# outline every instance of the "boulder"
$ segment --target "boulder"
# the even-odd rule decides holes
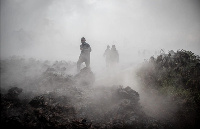
[[[92,85],[95,81],[95,77],[93,72],[92,72],[90,68],[84,67],[86,68],[81,69],[80,72],[81,73],[79,73],[74,77],[77,82],[79,85],[88,86]]]

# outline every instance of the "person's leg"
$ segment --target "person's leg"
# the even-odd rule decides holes
[[[77,71],[80,72],[80,67],[83,62],[83,58],[84,57],[80,56],[78,61],[77,64]]]
[[[90,68],[90,56],[88,56],[85,60],[86,67],[89,68]]]

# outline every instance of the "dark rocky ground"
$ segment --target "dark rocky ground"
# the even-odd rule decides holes
[[[178,91],[178,94],[170,95],[166,95],[171,97],[175,103],[179,104],[179,108],[175,115],[173,115],[171,119],[161,120],[146,115],[140,103],[140,94],[130,87],[117,85],[113,86],[94,86],[95,77],[91,69],[83,68],[79,74],[73,76],[73,71],[76,65],[75,63],[62,61],[57,61],[52,64],[48,61],[41,62],[34,59],[27,60],[14,57],[8,60],[1,60],[1,128],[82,128],[127,128],[131,129],[136,128],[148,129],[155,128],[199,128],[198,124],[199,118],[198,109],[199,111],[199,101],[198,96],[189,96],[192,94],[198,95],[199,93],[186,93],[186,91]],[[160,93],[163,92],[169,84],[165,86],[161,81],[166,78],[166,75],[173,78],[174,74],[166,74],[166,66],[168,70],[175,69],[169,72],[172,72],[177,69],[179,78],[185,74],[186,70],[178,70],[182,67],[187,66],[180,57],[184,57],[186,54],[181,52],[176,55],[175,60],[177,64],[172,60],[166,59],[170,57],[153,59],[147,63],[149,63],[148,67],[142,66],[138,73],[147,91],[156,90]],[[192,91],[199,90],[198,85],[197,72],[197,76],[192,76],[196,79],[192,82],[188,80],[188,86],[191,87],[193,83],[195,85]],[[186,82],[180,82],[181,79],[170,80],[167,78],[168,82],[170,81],[179,85]],[[149,69],[149,66],[152,66],[152,62],[160,69]],[[199,67],[198,63],[194,62],[195,66],[191,68]],[[194,100],[188,97],[187,96],[196,98]],[[157,89],[158,88],[165,88],[165,89]],[[185,95],[187,98],[183,98]]]
[[[170,128],[169,124],[165,124],[158,121],[152,118],[146,116],[142,110],[140,105],[138,102],[139,98],[139,94],[135,91],[128,87],[125,88],[113,86],[111,87],[112,91],[105,89],[98,90],[92,89],[89,91],[95,93],[98,91],[98,93],[107,93],[108,97],[103,97],[99,96],[97,99],[93,99],[89,98],[82,99],[81,92],[77,90],[75,94],[75,99],[72,99],[66,95],[67,96],[60,96],[55,92],[51,92],[47,94],[43,94],[35,97],[31,99],[19,99],[18,95],[23,92],[21,88],[14,87],[9,90],[7,94],[1,95],[1,128]]]

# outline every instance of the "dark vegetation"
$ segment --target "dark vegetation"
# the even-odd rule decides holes
[[[181,50],[176,52],[171,51],[167,54],[163,53],[156,58],[152,57],[141,66],[137,74],[140,78],[141,82],[146,90],[147,91],[151,91],[167,97],[172,100],[168,103],[174,103],[178,105],[178,109],[174,117],[171,121],[173,120],[174,124],[174,128],[200,128],[199,121],[200,123],[200,57],[196,55],[190,51]]]
[[[163,128],[167,125],[152,118],[148,117],[141,111],[141,107],[138,103],[139,97],[138,93],[133,90],[129,87],[123,88],[119,88],[115,86],[110,88],[112,91],[112,93],[104,88],[105,90],[101,89],[101,91],[96,89],[90,90],[91,91],[101,93],[106,93],[110,96],[105,97],[101,97],[98,99],[82,99],[78,98],[79,92],[78,90],[75,99],[78,102],[73,103],[72,99],[66,96],[59,96],[54,92],[47,94],[40,95],[35,97],[29,101],[20,100],[17,96],[22,90],[16,87],[9,90],[9,92],[1,97],[1,104],[2,108],[1,113],[1,128]],[[105,98],[104,100],[100,99]]]
[[[15,57],[5,60],[1,60],[1,128],[200,128],[198,123],[200,118],[199,111],[200,106],[199,101],[200,64],[199,57],[194,55],[192,52],[182,50],[175,53],[171,52],[170,54],[162,54],[156,58],[152,57],[141,66],[138,74],[146,91],[156,90],[155,92],[170,98],[172,102],[176,103],[179,107],[176,113],[171,120],[160,120],[146,115],[141,106],[139,93],[129,87],[117,86],[94,86],[95,76],[91,70],[83,68],[79,74],[75,75],[76,63],[61,61],[57,61],[52,63],[48,61],[41,61],[33,59],[26,60],[22,58]]]
[[[9,59],[1,61],[1,128],[164,128],[169,125],[147,116],[142,110],[139,101],[140,98],[138,93],[129,87],[117,86],[93,86],[95,79],[93,72],[89,69],[83,68],[79,74],[73,76],[73,71],[77,64],[71,62],[59,61],[52,63],[48,61],[41,61],[33,59],[26,60],[18,57],[13,57]]]

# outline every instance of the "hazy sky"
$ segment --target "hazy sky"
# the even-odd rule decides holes
[[[200,56],[200,2],[197,0],[1,0],[1,43],[1,58],[13,55],[20,55],[28,57],[33,57],[41,59],[63,60],[67,60],[77,61],[80,53],[79,47],[80,45],[80,39],[84,36],[92,48],[91,59],[99,62],[103,59],[102,56],[108,44],[111,45],[115,44],[119,52],[121,61],[133,61],[137,56],[139,50],[147,49],[152,51],[161,49],[165,49],[166,52],[171,49],[182,49],[191,50]]]

